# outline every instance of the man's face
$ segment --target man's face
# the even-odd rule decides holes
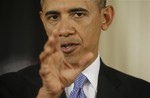
[[[92,52],[94,55],[93,60],[97,57],[98,51],[99,39],[101,30],[102,18],[101,12],[95,0],[45,0],[43,7],[43,11],[41,13],[41,18],[43,22],[45,29],[49,38],[53,33],[57,33],[59,36],[59,38],[61,50],[63,53],[67,61],[71,64],[76,64],[80,59],[83,56],[88,52]]]

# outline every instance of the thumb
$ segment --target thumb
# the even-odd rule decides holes
[[[88,53],[81,58],[79,62],[80,63],[78,63],[82,70],[83,70],[89,66],[91,61],[93,57],[93,53],[91,52]]]

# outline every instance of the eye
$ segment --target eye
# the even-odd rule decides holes
[[[48,20],[55,21],[59,19],[59,16],[57,15],[49,15],[47,18]]]
[[[84,12],[77,12],[75,13],[74,14],[75,19],[76,18],[80,18],[86,15]]]

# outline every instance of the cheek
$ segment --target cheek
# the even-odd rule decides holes
[[[95,46],[96,48],[99,42],[100,32],[99,30],[94,31],[96,30],[91,30],[90,28],[86,28],[88,29],[84,30],[84,32],[81,36],[83,41],[83,44],[85,48],[91,48],[89,47],[93,48],[92,47],[94,48]]]
[[[101,34],[101,29],[99,25],[101,24],[94,22],[91,23],[87,25],[82,27],[81,25],[80,27],[81,31],[80,29],[81,35],[83,38],[84,39],[86,39],[88,41],[92,41],[97,42],[95,41],[99,40],[100,32]]]
[[[95,22],[91,22],[90,24],[82,26],[80,26],[80,32],[79,30],[80,34],[81,37],[79,38],[82,38],[84,48],[86,48],[86,50],[93,50],[95,47],[97,49],[99,42],[101,27],[100,29],[99,23],[97,23],[94,21]]]

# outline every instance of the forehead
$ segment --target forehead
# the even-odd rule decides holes
[[[58,8],[63,9],[65,8],[66,9],[77,7],[87,8],[88,7],[92,8],[97,7],[97,3],[95,1],[97,0],[44,0],[43,8],[44,10],[55,9],[60,9]]]

